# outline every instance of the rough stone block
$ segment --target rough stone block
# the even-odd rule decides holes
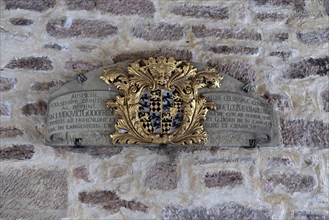
[[[273,157],[269,158],[269,159],[267,163],[267,167],[270,168],[288,167],[289,167],[293,166],[293,163],[290,158],[284,157]]]
[[[273,56],[281,58],[282,60],[286,60],[292,56],[292,52],[291,51],[287,52],[283,51],[273,51],[269,53],[269,56]]]
[[[10,116],[10,110],[11,110],[9,105],[5,103],[0,103],[0,116]]]
[[[242,61],[222,60],[218,60],[220,61],[214,60],[216,61],[209,61],[207,64],[211,67],[217,68],[216,69],[220,72],[231,76],[236,79],[241,81],[244,83],[252,83],[252,85],[255,81],[255,71],[252,65],[246,62]]]
[[[34,150],[34,146],[32,145],[13,145],[12,147],[8,147],[3,149],[0,149],[0,160],[7,160],[14,159],[18,160],[31,159],[35,152]]]
[[[48,57],[35,57],[31,56],[29,57],[25,57],[11,60],[5,67],[5,68],[14,69],[22,69],[41,70],[51,70],[53,69],[52,62]]]
[[[284,186],[285,191],[290,192],[288,193],[299,192],[310,192],[314,190],[316,184],[315,181],[314,177],[307,175],[303,175],[298,173],[294,173],[290,174],[282,173],[284,174],[274,174],[268,175],[265,179],[268,185],[269,184],[272,189],[276,186],[280,185]]]
[[[0,211],[0,219],[60,219],[66,217],[68,188],[67,185],[67,173],[65,170],[23,169],[21,170],[15,170],[3,172],[0,173],[0,186],[1,190]]]
[[[111,212],[115,213],[119,211],[121,207],[122,207],[135,211],[146,212],[148,211],[148,207],[144,204],[143,203],[134,201],[134,200],[130,201],[122,199],[114,192],[113,191],[97,190],[99,191],[85,192],[80,192],[79,195],[79,200],[83,203],[91,204],[96,205],[100,205],[105,209]]]
[[[78,0],[80,1],[72,0],[66,0],[69,10],[91,10],[96,9],[105,12],[109,12],[118,15],[136,15],[149,16],[154,14],[155,10],[155,8],[153,4],[150,0],[113,0],[109,1],[99,0]]]
[[[228,202],[230,203],[225,203],[219,204],[210,208],[198,207],[189,208],[185,208],[180,206],[170,206],[163,208],[162,213],[162,219],[167,220],[173,220],[184,219],[188,220],[211,219],[237,219],[252,220],[257,219],[268,220],[272,218],[269,215],[269,210],[263,210],[251,208],[232,202]]]
[[[86,182],[90,182],[89,177],[89,172],[86,166],[80,166],[73,169],[73,174],[75,178],[84,180]]]
[[[273,40],[273,41],[277,42],[281,42],[286,41],[289,39],[289,33],[283,32],[278,32],[280,33],[276,33],[272,36]]]
[[[97,48],[97,46],[89,45],[80,45],[76,47],[82,52],[90,53],[92,51]]]
[[[62,86],[66,82],[64,82],[60,80],[53,80],[49,82],[42,81],[44,82],[37,81],[33,82],[30,88],[33,91],[47,91],[49,90],[58,88]]]
[[[303,12],[304,10],[305,4],[305,0],[296,0],[292,1],[286,0],[253,0],[256,4],[257,5],[275,6],[280,6],[285,7],[290,5],[291,6],[292,6],[295,11],[299,12]]]
[[[206,187],[210,188],[217,187],[222,187],[229,186],[234,187],[234,186],[242,184],[243,180],[243,176],[241,172],[233,171],[220,171],[217,173],[206,173],[205,178],[205,183]]]
[[[147,59],[150,57],[153,57],[164,56],[168,58],[173,57],[177,60],[182,60],[191,61],[192,57],[192,52],[188,50],[180,50],[168,48],[164,48],[166,49],[153,50],[149,51],[143,51],[132,53],[126,53],[117,55],[113,58],[113,62],[116,63],[128,60]]]
[[[329,1],[327,0],[323,0],[323,5],[326,13],[329,17]]]
[[[0,77],[0,90],[1,92],[8,91],[12,89],[14,89],[15,86],[17,82],[17,79],[13,78],[10,78]]]
[[[327,112],[329,112],[329,88],[321,92],[321,96],[323,100],[323,106],[324,104],[323,110]]]
[[[132,15],[136,14],[141,15],[153,15],[155,11],[155,8],[153,3],[149,0],[124,0],[104,1],[98,0],[97,3],[96,8],[99,10],[105,11],[113,13],[117,15]]]
[[[38,101],[33,103],[31,103],[27,104],[22,107],[22,111],[23,115],[29,116],[34,115],[39,115],[44,116],[46,114],[47,108],[47,103],[45,101],[41,100]]]
[[[132,32],[133,36],[139,38],[141,38],[145,40],[160,41],[166,40],[173,41],[182,39],[183,35],[183,27],[179,26],[180,25],[175,25],[164,23],[157,23],[159,24],[147,25],[138,25],[134,27],[133,26]]]
[[[24,134],[22,130],[14,127],[0,127],[0,138],[14,138],[18,136],[22,136]]]
[[[307,32],[298,32],[297,34],[297,38],[301,43],[306,44],[324,44],[329,42],[329,28],[328,28],[320,30]]]
[[[21,18],[10,18],[10,20],[9,20],[11,24],[21,26],[27,26],[33,24],[34,22],[33,20],[20,17]]]
[[[65,70],[72,72],[81,73],[85,73],[98,68],[102,66],[103,65],[99,62],[94,62],[79,60],[75,61],[66,61],[65,64]]]
[[[81,38],[104,38],[117,33],[118,28],[112,25],[106,21],[94,20],[89,20],[77,19],[73,20],[71,24],[67,28],[66,23],[66,19],[58,19],[54,20],[50,20],[47,24],[46,29],[49,35],[58,38],[70,38],[74,37]]]
[[[281,21],[287,18],[287,15],[281,13],[277,13],[276,12],[272,13],[257,13],[256,15],[256,19],[262,21],[273,21],[271,22]]]
[[[287,78],[293,78],[301,79],[312,75],[329,76],[329,56],[324,57],[315,59],[312,58],[295,63],[291,64],[287,71],[285,72],[284,77]]]
[[[321,121],[317,121],[295,120],[285,120],[281,119],[281,132],[283,143],[286,147],[300,146],[309,147],[317,147],[321,148],[325,147],[329,148],[329,125]]]
[[[229,17],[229,11],[227,7],[209,6],[192,6],[182,5],[184,6],[175,7],[171,12],[177,15],[181,15],[186,16],[200,18],[222,19],[228,19]]]
[[[263,96],[270,104],[278,108],[279,110],[284,111],[286,109],[290,108],[289,102],[289,97],[286,95],[276,94],[272,94],[268,92],[263,95]]]
[[[329,214],[321,213],[314,213],[307,211],[295,211],[294,214],[294,220],[329,220]]]
[[[115,155],[120,153],[122,151],[122,147],[91,147],[88,153],[93,156],[95,157],[102,158],[109,158]]]
[[[65,1],[67,5],[69,10],[85,10],[90,11],[96,8],[97,0],[78,0],[80,1],[72,0],[67,0]]]
[[[259,41],[262,39],[261,34],[255,31],[251,30],[243,29],[239,30],[223,28],[208,28],[204,25],[200,25],[202,26],[192,26],[192,31],[194,35],[198,38],[211,37],[215,37],[221,39],[231,39],[246,40],[250,40]]]
[[[53,8],[56,3],[56,0],[4,0],[6,10],[7,9],[22,9],[29,10],[38,11],[40,12],[50,8]]]
[[[237,54],[252,55],[257,54],[259,49],[254,47],[236,46],[217,46],[215,47],[210,47],[209,50],[215,53],[226,54]]]
[[[146,177],[144,180],[144,185],[149,188],[151,189],[168,190],[172,190],[176,188],[177,188],[178,175],[177,172],[177,166],[178,165],[167,162],[163,162],[165,163],[159,163],[151,167],[147,172]]]
[[[43,48],[53,49],[58,50],[62,50],[63,47],[60,45],[56,43],[51,43],[43,45]]]

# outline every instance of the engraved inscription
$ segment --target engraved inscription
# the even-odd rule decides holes
[[[269,104],[264,101],[255,98],[234,93],[226,92],[216,92],[212,93],[204,93],[203,95],[216,103],[217,111],[211,111],[207,114],[209,115],[204,123],[205,126],[209,132],[214,131],[238,131],[252,133],[271,133],[272,127],[272,116],[273,112],[272,108]]]
[[[114,130],[114,125],[117,119],[117,117],[113,115],[113,112],[105,107],[105,103],[110,96],[108,91],[78,91],[65,94],[58,97],[49,102],[49,111],[47,116],[48,130],[48,136],[58,133],[62,133],[74,131],[74,132],[79,131],[108,131],[110,132]]]

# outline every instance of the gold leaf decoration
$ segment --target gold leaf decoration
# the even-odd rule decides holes
[[[108,108],[113,108],[115,113],[120,117],[115,126],[116,131],[111,136],[114,144],[199,144],[207,142],[207,133],[200,121],[205,120],[208,110],[215,110],[215,104],[198,95],[198,90],[205,87],[219,87],[223,77],[219,75],[215,69],[205,69],[199,72],[191,64],[184,61],[177,61],[172,57],[169,58],[161,57],[154,58],[152,57],[146,60],[144,59],[137,60],[129,64],[127,71],[120,66],[112,68],[105,68],[101,79],[108,84],[112,84],[118,89],[123,91],[123,96],[117,96],[116,100],[110,100],[106,103]]]

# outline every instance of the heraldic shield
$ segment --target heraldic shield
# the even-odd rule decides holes
[[[111,136],[114,144],[200,144],[207,142],[207,134],[201,122],[206,116],[208,109],[215,110],[215,104],[198,95],[198,90],[205,87],[219,87],[223,77],[219,75],[215,69],[206,69],[199,72],[190,63],[182,61],[177,61],[173,58],[160,57],[156,58],[150,58],[146,60],[142,59],[130,63],[126,71],[119,65],[113,68],[105,68],[101,79],[108,84],[113,84],[118,89],[122,91],[122,96],[117,96],[115,100],[110,100],[106,103],[108,108],[113,108],[115,112],[121,117],[115,125],[116,131]]]

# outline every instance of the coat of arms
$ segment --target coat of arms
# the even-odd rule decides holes
[[[206,116],[208,110],[215,110],[215,104],[198,95],[198,90],[205,87],[219,87],[222,78],[215,69],[206,69],[198,72],[190,63],[182,61],[177,61],[172,57],[168,59],[164,57],[152,58],[146,60],[142,59],[130,63],[126,71],[119,65],[113,68],[104,68],[104,74],[100,77],[108,84],[114,84],[116,88],[122,91],[122,95],[118,95],[115,100],[110,100],[106,103],[108,108],[113,108],[115,112],[121,117],[115,125],[116,131],[111,135],[113,144],[145,144],[149,143],[160,144],[199,144],[207,142],[207,134],[201,122]]]

